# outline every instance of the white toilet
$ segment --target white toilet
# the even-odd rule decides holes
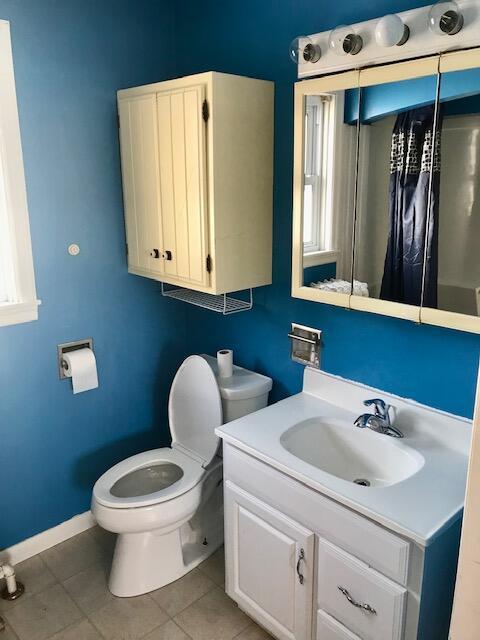
[[[126,597],[139,595],[159,588],[181,577],[214,552],[223,542],[222,458],[217,454],[219,442],[214,429],[224,423],[265,407],[273,381],[267,377],[236,366],[231,378],[219,378],[216,358],[194,355],[187,358],[179,368],[172,384],[169,399],[169,422],[172,439],[171,448],[160,448],[130,457],[114,466],[100,477],[93,488],[92,513],[101,527],[118,534],[109,581],[109,589],[115,596]]]

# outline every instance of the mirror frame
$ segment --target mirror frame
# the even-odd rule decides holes
[[[303,200],[303,117],[305,96],[342,90],[388,83],[447,72],[480,67],[480,48],[466,50],[451,52],[403,62],[368,68],[297,82],[295,86],[293,212],[292,265],[292,287],[291,292],[293,297],[314,301],[355,310],[362,311],[409,320],[421,324],[427,324],[480,334],[480,317],[377,299],[324,291],[303,285],[303,227],[302,222]],[[357,211],[353,211],[353,229],[352,260],[354,260]]]
[[[426,324],[480,334],[480,317],[426,307],[422,305],[420,313],[420,322]],[[480,48],[454,52],[439,55],[439,70],[440,74],[457,71],[475,68],[480,68]]]
[[[305,101],[307,96],[359,88],[359,71],[350,71],[345,73],[295,83],[294,142],[294,171],[293,194],[293,235],[292,258],[292,297],[335,305],[348,308],[350,296],[349,294],[325,291],[304,285],[303,280],[303,201],[303,165],[304,143],[304,119]],[[338,154],[334,159],[333,183],[332,187],[334,195],[336,193],[335,184],[338,167]],[[354,211],[352,210],[353,221],[352,234],[354,222]],[[343,146],[341,140],[339,145]]]

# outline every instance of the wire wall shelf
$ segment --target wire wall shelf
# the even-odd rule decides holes
[[[232,314],[251,310],[253,306],[253,294],[252,289],[249,289],[249,295],[248,300],[243,300],[238,298],[234,298],[226,294],[215,295],[183,288],[169,288],[165,283],[161,283],[161,291],[163,296],[178,300],[225,315],[230,315]]]

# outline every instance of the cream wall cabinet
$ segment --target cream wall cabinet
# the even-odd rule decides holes
[[[237,76],[210,72],[164,82],[118,91],[118,102],[123,186],[129,272],[168,283],[213,294],[227,293],[271,283],[273,161],[273,83]]]

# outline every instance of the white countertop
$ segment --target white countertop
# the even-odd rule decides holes
[[[306,368],[303,391],[262,410],[221,426],[215,431],[222,439],[310,487],[366,516],[392,530],[413,540],[422,546],[428,545],[443,529],[462,515],[471,432],[470,421],[349,381],[313,369]],[[364,429],[368,437],[387,438],[400,447],[411,447],[423,456],[425,463],[415,474],[398,483],[380,487],[363,487],[325,472],[293,455],[282,446],[280,437],[290,428],[302,421],[310,419],[340,420],[353,426],[354,420],[362,413],[370,410],[363,407],[363,399],[380,397],[395,407],[395,426],[403,432],[404,439],[396,439]]]

